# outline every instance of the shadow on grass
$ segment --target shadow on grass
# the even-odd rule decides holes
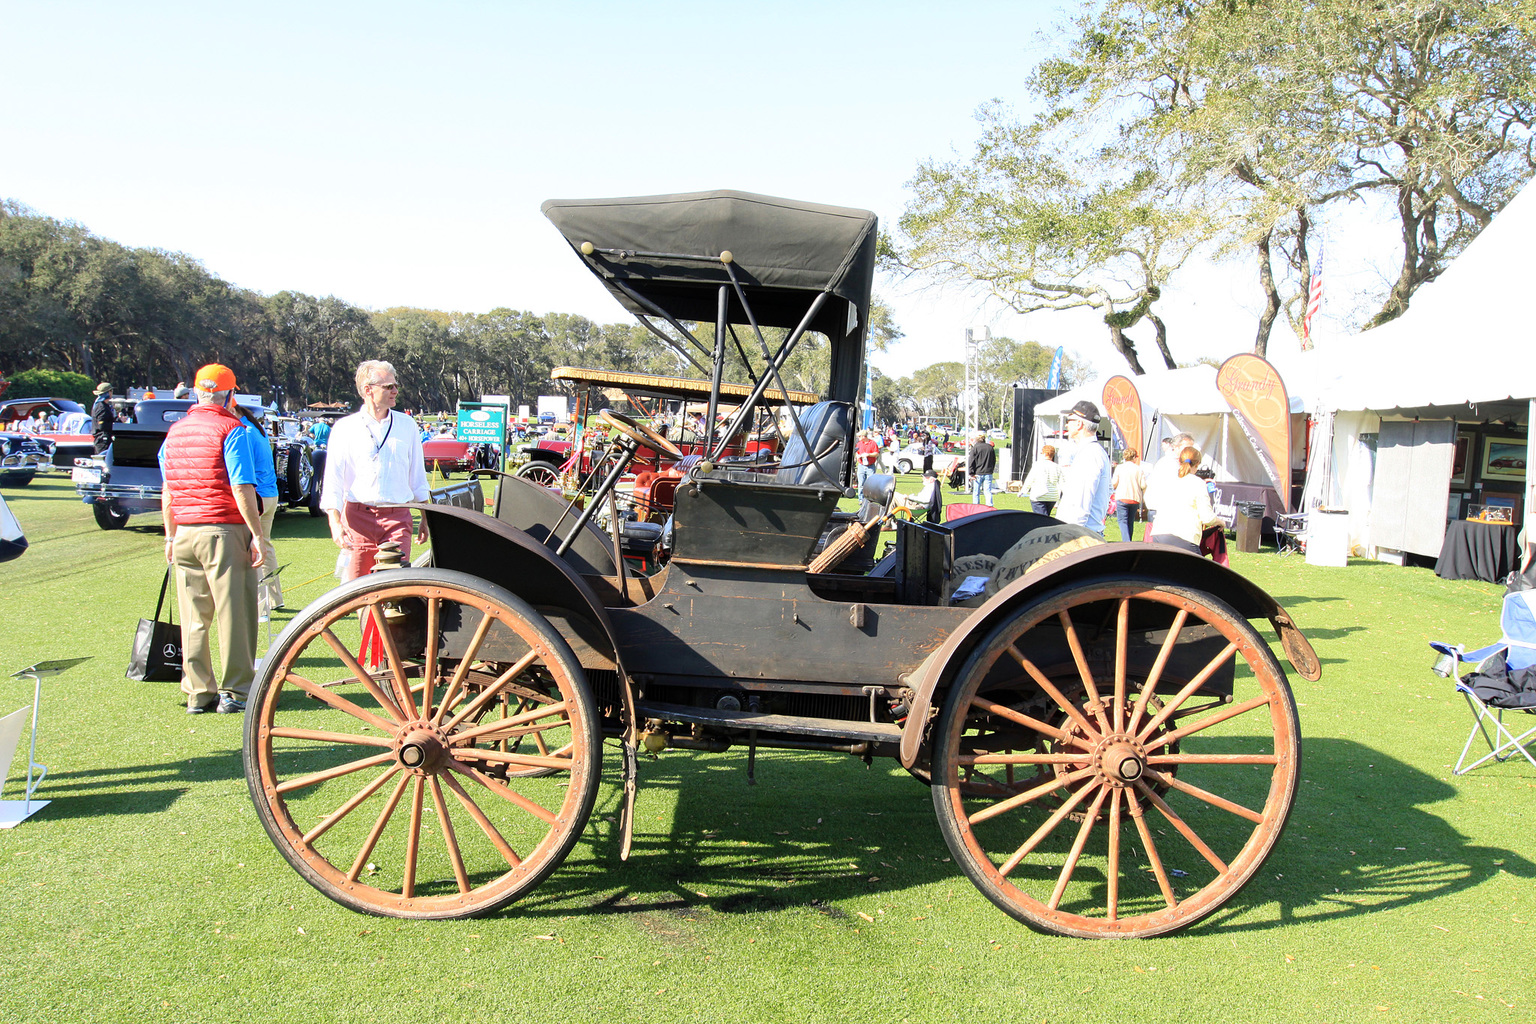
[[[88,817],[156,813],[167,809],[198,784],[244,778],[241,750],[237,747],[226,751],[165,762],[92,769],[50,771],[47,777],[45,797],[51,802],[45,813],[49,818]]]
[[[1337,602],[1345,599],[1339,596],[1309,594],[1306,595],[1275,596],[1274,600],[1283,607],[1289,608],[1295,605],[1310,603]]]
[[[631,861],[618,861],[617,787],[610,787],[594,817],[593,857],[566,864],[508,913],[553,917],[578,912],[605,914],[771,912],[800,908],[828,912],[839,902],[946,881],[968,885],[940,835],[928,792],[921,784],[888,771],[866,772],[850,759],[759,757],[757,787],[746,786],[743,754],[709,758],[665,757],[642,765],[641,809]],[[1424,809],[1458,795],[1452,785],[1353,740],[1307,740],[1300,789],[1285,833],[1266,863],[1237,894],[1193,931],[1258,932],[1299,923],[1378,914],[1471,889],[1501,872],[1536,879],[1536,865],[1517,852],[1472,844],[1445,818]],[[668,832],[647,830],[668,816],[645,813],[645,790],[674,789],[677,801]]]

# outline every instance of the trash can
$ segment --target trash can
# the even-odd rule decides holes
[[[1240,501],[1236,503],[1235,528],[1237,551],[1256,554],[1260,549],[1263,517],[1267,507],[1261,502]]]

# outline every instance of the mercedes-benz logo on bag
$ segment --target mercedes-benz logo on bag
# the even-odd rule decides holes
[[[167,643],[163,646],[162,655],[166,660],[176,660],[180,658],[180,649],[175,644]]]

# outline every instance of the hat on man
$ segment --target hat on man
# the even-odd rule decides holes
[[[92,393],[96,395],[100,395],[111,391],[111,385],[107,382],[101,382],[96,387]]]
[[[1079,417],[1096,426],[1100,420],[1100,413],[1098,407],[1093,403],[1085,400],[1077,403],[1071,408],[1068,415]]]
[[[194,388],[206,392],[232,391],[237,387],[234,372],[222,364],[213,363],[205,365],[196,372],[194,383]]]

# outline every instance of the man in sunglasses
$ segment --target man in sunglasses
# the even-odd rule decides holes
[[[399,391],[394,367],[387,361],[371,360],[360,363],[354,380],[363,404],[358,412],[338,420],[329,435],[321,505],[328,517],[332,539],[346,554],[343,581],[371,572],[380,543],[398,541],[405,561],[409,561],[412,536],[410,509],[397,507],[407,502],[426,502],[430,496],[420,435],[410,417],[393,409]],[[424,518],[416,540],[424,542],[426,526]]]

